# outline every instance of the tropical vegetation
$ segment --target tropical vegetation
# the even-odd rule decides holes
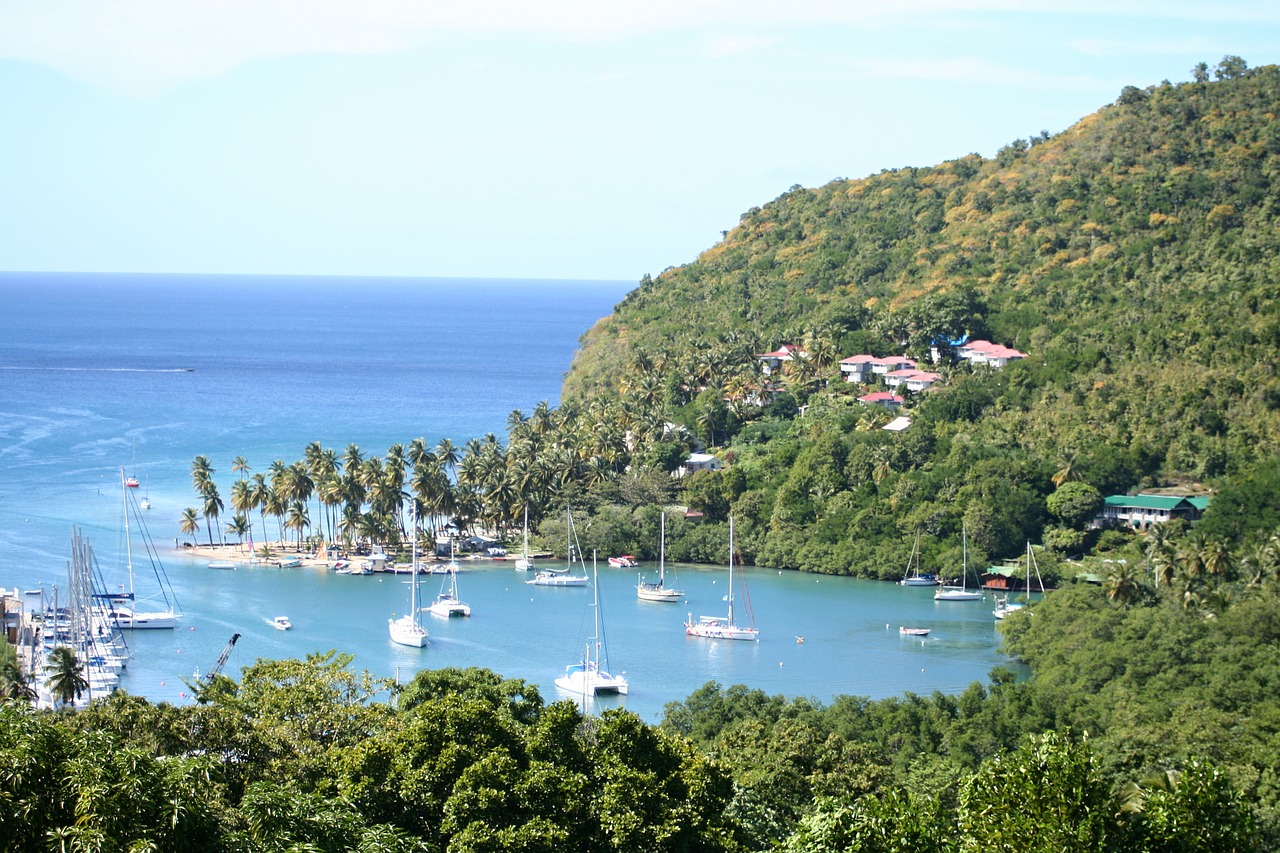
[[[299,462],[273,461],[264,473],[234,462],[231,535],[303,545],[308,537],[395,547],[409,536],[481,529],[511,535],[529,511],[540,546],[555,548],[566,504],[587,548],[651,556],[663,507],[669,512],[668,559],[719,563],[731,514],[746,560],[782,568],[886,578],[898,574],[917,530],[928,563],[958,565],[963,534],[975,565],[1016,558],[1030,541],[1058,591],[1001,624],[1009,652],[1031,666],[1029,681],[1001,671],[957,696],[841,697],[829,705],[709,683],[650,727],[623,711],[592,719],[491,673],[422,673],[402,692],[348,672],[339,658],[272,663],[202,686],[199,706],[173,709],[122,697],[84,714],[35,718],[7,708],[1,768],[54,745],[46,775],[25,771],[12,838],[118,831],[120,804],[75,788],[86,751],[142,742],[154,763],[135,758],[148,788],[226,846],[394,849],[1053,850],[1256,850],[1280,848],[1280,442],[1280,69],[1227,56],[1186,83],[1123,88],[1116,101],[1063,132],[1015,140],[997,153],[792,190],[745,215],[696,261],[645,280],[583,339],[558,406],[511,412],[505,438],[394,444],[382,455],[307,445]],[[839,359],[859,353],[912,356],[943,376],[934,389],[906,397],[907,430],[885,431],[886,411],[858,401],[868,388],[841,381]],[[1204,519],[1138,531],[1093,528],[1101,496],[1155,489],[1213,495]],[[212,539],[223,507],[208,458],[197,457],[191,471],[200,506],[184,514],[183,532]],[[957,341],[986,337],[1029,355],[998,370],[953,360]],[[788,342],[802,351],[777,374],[763,374],[759,356]],[[713,452],[723,468],[673,477],[694,448]],[[133,840],[176,820],[135,818]]]

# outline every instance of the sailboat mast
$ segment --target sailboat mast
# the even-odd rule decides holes
[[[129,521],[128,490],[125,478],[125,470],[121,466],[120,473],[122,492],[122,506],[124,521],[124,527],[126,551],[126,561],[129,584],[129,599],[134,601],[134,576],[132,558],[130,525]]]
[[[734,624],[733,619],[733,588],[734,538],[734,525],[733,516],[729,517],[729,552],[728,565],[729,570],[728,591],[728,623],[731,628]]]
[[[412,528],[411,533],[412,539],[411,552],[412,558],[411,581],[411,611],[414,622],[418,621],[418,603],[417,599],[418,587],[418,565],[417,542],[418,538],[416,498],[411,498],[412,520]]]
[[[665,511],[661,514],[660,529],[661,527],[660,539],[660,553],[659,576],[659,585],[664,587],[665,579]]]
[[[593,600],[592,604],[594,620],[594,634],[592,638],[595,648],[595,670],[599,671],[601,642],[600,637],[600,621],[599,610],[597,553],[593,548]],[[588,672],[590,672],[590,644],[588,650]]]

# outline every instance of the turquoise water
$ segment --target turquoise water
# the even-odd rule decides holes
[[[631,287],[618,282],[36,275],[0,275],[0,586],[36,589],[64,585],[71,527],[84,529],[109,584],[123,581],[119,468],[136,474],[153,506],[146,519],[186,615],[176,632],[135,632],[124,688],[155,701],[188,702],[186,680],[210,668],[232,633],[243,634],[226,666],[229,675],[260,658],[298,657],[332,648],[355,655],[355,667],[406,680],[423,667],[482,666],[536,683],[551,697],[554,678],[578,656],[591,626],[590,590],[525,586],[526,575],[501,562],[465,562],[460,591],[475,615],[449,621],[423,615],[432,638],[426,650],[396,646],[387,639],[387,619],[408,604],[405,575],[345,576],[317,569],[249,568],[220,572],[172,550],[182,509],[195,504],[188,473],[194,455],[209,456],[224,497],[229,493],[232,458],[243,455],[260,472],[276,458],[292,463],[312,440],[340,450],[353,441],[369,455],[420,436],[433,445],[446,435],[457,444],[490,431],[503,437],[508,412],[558,400],[559,386],[581,334]],[[685,617],[725,612],[723,568],[679,566],[676,580],[688,599],[679,605],[637,601],[635,571],[601,568],[602,609],[613,670],[627,673],[632,693],[600,705],[622,704],[650,720],[709,680],[826,701],[844,693],[880,697],[904,693],[957,692],[1003,663],[989,603],[936,603],[927,589],[753,568],[745,573],[761,639],[758,643],[701,640],[683,635]],[[899,624],[931,627],[927,640],[900,638]],[[268,623],[280,613],[291,617],[294,629],[283,633]],[[426,577],[422,593],[434,598],[440,579]]]

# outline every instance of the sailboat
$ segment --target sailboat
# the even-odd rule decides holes
[[[579,576],[572,574],[575,550],[580,554],[580,547],[576,542],[576,536],[573,526],[571,509],[567,508],[567,551],[568,559],[566,569],[560,570],[545,569],[538,572],[533,579],[525,581],[526,584],[557,587],[579,587],[590,584],[590,579],[585,573]]]
[[[567,666],[563,675],[555,680],[556,688],[584,697],[602,693],[626,695],[630,686],[623,675],[613,675],[608,670],[609,665],[607,649],[602,628],[602,618],[599,603],[598,571],[593,556],[593,574],[595,578],[592,606],[594,613],[594,633],[585,646],[584,654],[580,662]]]
[[[1008,594],[996,597],[996,604],[993,614],[996,619],[1002,619],[1010,613],[1020,610],[1029,605],[1031,601],[1032,583],[1031,579],[1033,568],[1040,587],[1039,592],[1044,593],[1043,583],[1038,572],[1038,565],[1035,561],[1030,542],[1028,540],[1026,552],[1026,587],[1027,597],[1025,602],[1010,602]]]
[[[637,591],[637,597],[642,600],[664,602],[677,602],[683,597],[683,591],[665,587],[665,512],[661,517],[661,527],[659,573],[658,580],[654,582],[646,581],[642,575],[638,578]]]
[[[124,485],[128,488],[137,488],[140,486],[140,482],[136,476],[131,475],[124,478]],[[136,439],[133,443],[132,466],[136,472]]]
[[[462,616],[469,617],[471,613],[470,605],[460,600],[458,591],[457,578],[458,573],[455,569],[447,573],[447,577],[442,583],[442,587],[435,600],[428,608],[432,614],[443,617]]]
[[[934,595],[934,600],[945,601],[967,601],[982,600],[985,596],[979,588],[972,591],[967,589],[967,533],[962,527],[962,568],[961,585],[943,585]]]
[[[410,604],[409,611],[398,618],[388,618],[389,635],[392,641],[398,644],[421,648],[428,644],[428,632],[422,627],[419,617],[418,590],[419,563],[417,555],[417,542],[418,536],[416,499],[413,503],[412,548],[412,565],[410,587]]]
[[[123,466],[120,470],[123,496],[123,527],[125,539],[125,556],[128,579],[128,592],[111,595],[111,612],[116,626],[122,629],[174,629],[180,616],[175,610],[167,588],[167,579],[159,562],[158,555],[151,543],[141,522],[141,516],[131,511],[132,495]],[[167,606],[165,610],[139,611],[136,607],[132,538],[130,519],[132,514],[139,522],[139,535],[152,562],[157,581]]]
[[[917,530],[913,547],[904,576],[899,582],[900,585],[909,586],[933,586],[938,584],[937,578],[931,574],[920,572],[920,557],[919,548],[920,534]]]
[[[531,571],[533,568],[533,561],[529,555],[528,532],[528,506],[526,502],[524,509],[523,549],[521,557],[516,560],[514,568],[518,571]]]
[[[759,631],[754,627],[737,626],[734,621],[734,594],[733,590],[734,542],[734,525],[732,515],[729,520],[729,558],[728,563],[729,579],[727,599],[728,605],[727,617],[711,616],[702,616],[694,623],[691,612],[685,625],[687,635],[715,639],[750,640],[758,640]]]

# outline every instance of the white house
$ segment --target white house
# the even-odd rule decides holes
[[[758,355],[757,357],[762,363],[762,372],[768,375],[780,369],[783,363],[790,361],[795,357],[807,358],[809,354],[800,348],[788,344],[784,344],[772,352]]]
[[[711,471],[720,470],[723,465],[722,461],[713,454],[703,453],[691,453],[684,463],[677,471],[678,475],[682,476],[699,471]]]
[[[906,369],[914,369],[918,366],[914,360],[904,357],[873,358],[870,363],[872,372],[877,375],[883,376],[894,371]]]
[[[876,360],[874,356],[866,354],[861,354],[842,359],[839,363],[839,368],[846,382],[866,383],[872,374],[871,363]]]
[[[891,410],[899,408],[904,403],[904,398],[896,394],[889,392],[874,392],[857,398],[859,402],[872,405],[878,405]]]
[[[957,357],[975,364],[983,364],[994,367],[1003,367],[1011,361],[1026,358],[1026,354],[1011,348],[984,340],[975,340],[955,348]]]

